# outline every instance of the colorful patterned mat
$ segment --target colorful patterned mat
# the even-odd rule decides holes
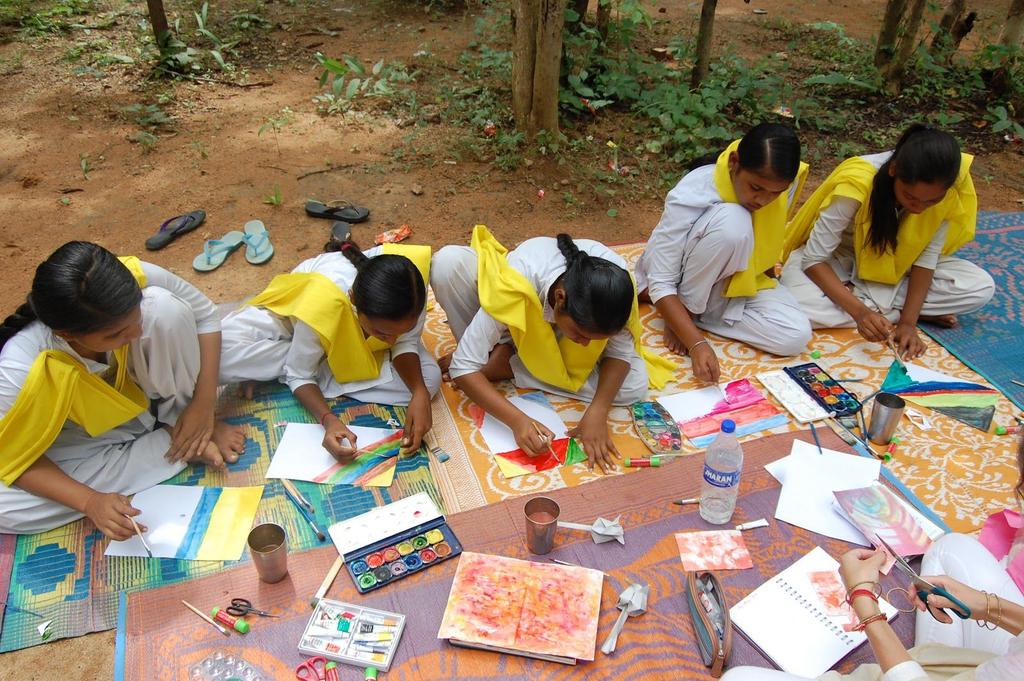
[[[115,624],[118,595],[193,579],[224,570],[230,563],[185,561],[172,559],[104,558],[106,541],[87,519],[45,533],[18,537],[15,543],[6,536],[0,538],[0,571],[6,560],[14,565],[0,576],[0,596],[4,596],[3,578],[11,575],[5,601],[53,620],[48,641],[112,628]],[[187,485],[237,486],[267,483],[256,521],[273,521],[285,527],[292,552],[320,546],[313,533],[291,505],[278,481],[265,481],[264,473],[283,429],[275,424],[289,421],[304,422],[311,420],[285,386],[268,385],[258,389],[251,403],[228,395],[223,405],[231,423],[246,425],[248,439],[245,452],[226,474],[197,467],[187,469],[168,482]],[[295,483],[315,505],[318,524],[325,528],[335,520],[351,517],[371,508],[425,490],[445,509],[452,490],[440,491],[432,480],[443,479],[443,473],[432,475],[427,457],[421,453],[399,461],[395,481],[390,488],[363,489],[344,485],[329,487],[301,482]],[[35,627],[44,620],[30,614],[10,610],[3,619],[0,653],[43,643]],[[332,408],[356,425],[384,427],[390,417],[402,418],[402,410],[337,399]]]
[[[585,533],[559,530],[553,557],[606,571],[597,641],[599,647],[617,616],[617,594],[631,582],[650,584],[647,612],[628,621],[619,638],[616,652],[573,667],[519,657],[455,648],[436,637],[458,561],[448,561],[364,597],[358,594],[347,575],[338,576],[327,597],[406,614],[406,627],[394,663],[385,678],[411,681],[521,679],[556,681],[568,679],[608,680],[649,678],[710,679],[698,653],[685,600],[685,575],[673,533],[690,529],[715,529],[701,520],[695,508],[674,506],[671,500],[698,494],[701,460],[685,459],[662,468],[604,479],[582,487],[552,492],[565,520],[589,522],[596,516],[622,516],[626,543],[594,544]],[[337,554],[329,550],[315,550],[290,560],[290,577],[277,585],[261,584],[248,564],[204,579],[129,595],[124,626],[118,628],[119,647],[126,652],[116,665],[125,672],[114,681],[154,678],[186,681],[189,667],[216,651],[229,652],[260,668],[267,678],[286,679],[301,660],[296,644],[311,613],[308,601]],[[754,562],[753,569],[719,572],[730,604],[735,602],[818,545],[837,558],[852,546],[773,520],[770,527],[743,533]],[[524,543],[524,499],[518,498],[447,517],[449,523],[466,550],[543,561],[527,553]],[[780,486],[762,467],[789,452],[793,433],[753,441],[747,448],[735,523],[773,515]],[[225,638],[180,606],[180,598],[207,609],[241,595],[282,616],[279,620],[255,620],[248,635]],[[729,666],[744,664],[769,666],[765,658],[740,636],[734,636]],[[912,640],[913,616],[900,615],[893,623],[904,644]],[[872,658],[869,646],[856,650],[839,665],[843,671]],[[847,448],[830,433],[825,433],[822,444],[842,451]],[[362,672],[341,664],[341,678],[354,678]],[[806,430],[797,437],[812,441]]]
[[[892,472],[956,531],[971,532],[979,529],[989,514],[1013,505],[1012,488],[1017,478],[1015,438],[985,433],[922,407],[917,409],[931,417],[932,429],[925,430],[913,427],[904,419],[897,434],[902,439],[894,460],[888,465]],[[449,475],[460,478],[459,496],[465,509],[526,494],[578,485],[602,477],[581,464],[508,479],[504,478],[473,425],[468,398],[448,384],[441,390],[447,409],[437,439],[454,458],[447,464]],[[852,328],[827,331],[816,331],[806,353],[794,358],[776,358],[740,343],[712,336],[710,340],[718,354],[724,379],[750,378],[759,387],[754,375],[813,360],[852,391],[864,397],[881,386],[893,357],[882,345],[865,342]],[[644,345],[663,356],[674,358],[680,369],[677,382],[667,385],[660,395],[701,387],[691,376],[688,358],[673,357],[662,345],[662,322],[651,306],[640,306],[645,328]],[[928,350],[916,363],[973,383],[986,382],[941,346],[926,339]],[[649,453],[634,434],[627,408],[613,409],[609,425],[622,456],[643,455]],[[454,349],[454,343],[439,307],[428,315],[424,341],[439,356]],[[582,415],[583,404],[550,395],[549,399],[568,424],[575,423]],[[1000,396],[994,424],[1012,425],[1013,404]],[[632,266],[643,250],[643,243],[615,247]],[[793,421],[771,432],[795,431],[801,427]],[[699,453],[686,439],[682,450]],[[506,395],[515,393],[510,383],[503,384]],[[812,360],[810,352],[817,349],[822,356]]]
[[[1024,370],[1020,367],[1024,356],[1024,307],[1021,302],[1024,288],[1024,213],[998,213],[986,212],[979,215],[976,238],[957,253],[985,269],[995,280],[996,292],[989,304],[977,313],[962,317],[958,328],[948,330],[924,324],[921,328],[966,364],[988,380],[1020,408],[1024,410],[1024,386],[1013,384],[1013,380],[1024,382]]]

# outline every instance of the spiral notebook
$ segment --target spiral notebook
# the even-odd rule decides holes
[[[867,640],[866,634],[850,629],[857,621],[844,601],[845,590],[838,575],[839,563],[819,547],[809,553],[752,592],[729,610],[733,625],[763,654],[779,668],[789,673],[811,678],[818,677]],[[899,612],[881,598],[879,604],[890,622]]]

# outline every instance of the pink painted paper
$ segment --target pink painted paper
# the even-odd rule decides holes
[[[808,578],[815,592],[819,599],[821,608],[827,616],[841,618],[844,631],[851,631],[854,625],[854,614],[851,607],[846,603],[846,589],[837,571],[820,571],[807,573]]]
[[[781,410],[758,393],[759,401],[739,407],[732,405],[729,410],[716,411],[712,413],[681,424],[681,429],[688,438],[693,439],[713,433],[717,433],[721,428],[721,422],[727,419],[734,421],[738,429],[746,425],[773,418],[783,413]]]
[[[902,556],[911,556],[922,555],[933,542],[917,520],[887,487],[877,484],[860,488],[833,492],[836,499],[853,523],[876,547],[883,548],[877,538],[880,537]],[[891,557],[883,569],[887,574],[892,565]]]
[[[752,559],[747,549],[741,532],[736,530],[676,533],[675,537],[684,569],[688,571],[747,569],[753,567]]]
[[[1011,556],[1006,570],[1020,590],[1024,591],[1024,519],[1019,512],[1007,509],[990,516],[983,527],[978,540],[991,552],[996,559],[1000,560],[1009,554]]]
[[[594,660],[603,578],[602,572],[586,568],[533,562],[464,551],[461,556],[439,632],[438,637],[507,648],[532,653],[562,656],[583,660]]]

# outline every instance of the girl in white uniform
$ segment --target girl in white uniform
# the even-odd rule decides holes
[[[87,515],[106,536],[121,541],[135,533],[127,516],[139,515],[125,496],[163,482],[193,460],[220,467],[236,460],[246,440],[240,428],[214,421],[220,342],[219,324],[214,305],[193,286],[162,268],[130,258],[119,259],[95,243],[69,241],[37,268],[28,301],[0,325],[0,508],[0,533],[34,533],[50,529]]]
[[[222,382],[279,380],[287,385],[302,404],[326,429],[324,447],[343,463],[351,460],[356,452],[356,437],[331,410],[325,399],[344,395],[365,402],[408,406],[403,450],[415,450],[432,424],[430,402],[442,382],[437,362],[424,348],[420,339],[425,319],[426,284],[431,254],[428,247],[391,244],[363,252],[351,241],[330,241],[325,248],[328,252],[300,263],[291,274],[277,276],[268,289],[223,320]]]
[[[546,451],[552,433],[512,405],[490,382],[511,378],[518,388],[541,390],[591,403],[573,433],[580,439],[592,467],[596,463],[604,470],[618,454],[608,432],[608,412],[612,405],[627,405],[644,398],[649,384],[648,359],[662,376],[655,379],[663,386],[669,372],[664,364],[641,353],[634,286],[621,256],[594,240],[574,240],[568,236],[530,238],[508,253],[481,224],[474,230],[472,247],[445,246],[433,258],[431,284],[458,344],[454,354],[441,360],[448,374],[471,399],[511,428],[520,447],[530,455]]]
[[[848,159],[838,166],[806,202],[789,225],[785,246],[786,260],[781,280],[793,293],[814,327],[855,327],[868,341],[884,341],[891,337],[906,360],[922,355],[926,347],[915,329],[919,320],[954,327],[957,315],[974,311],[986,304],[994,292],[994,281],[984,270],[967,261],[950,256],[974,237],[977,201],[970,174],[971,156],[961,153],[957,141],[947,133],[915,124],[904,133],[893,151]]]
[[[766,352],[784,356],[802,353],[811,335],[811,326],[792,295],[773,278],[782,245],[788,214],[806,176],[807,165],[800,162],[800,142],[792,130],[778,124],[759,124],[715,158],[699,159],[666,198],[664,212],[635,268],[641,301],[651,301],[665,321],[665,344],[672,352],[690,355],[694,376],[703,381],[718,382],[720,372],[717,357],[701,330],[743,342]]]

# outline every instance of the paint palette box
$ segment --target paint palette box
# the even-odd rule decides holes
[[[405,616],[401,614],[368,608],[329,599],[320,599],[300,639],[298,648],[300,652],[313,656],[321,656],[331,660],[360,667],[374,667],[382,671],[388,671],[396,652],[405,626]]]
[[[426,493],[420,493],[332,525],[329,532],[339,552],[344,559],[347,572],[360,593],[367,593],[462,553],[462,546],[433,501]]]
[[[834,412],[836,416],[840,417],[854,414],[863,407],[855,396],[849,392],[818,365],[812,362],[791,367],[784,367],[784,371],[816,402],[828,412]]]

